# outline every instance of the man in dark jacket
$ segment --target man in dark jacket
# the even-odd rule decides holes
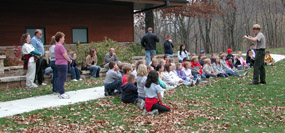
[[[121,98],[122,102],[127,103],[133,103],[138,102],[138,90],[136,86],[134,85],[135,81],[136,83],[135,76],[131,74],[128,77],[128,82],[122,85],[122,91]]]
[[[159,42],[159,38],[153,33],[151,32],[153,32],[152,28],[148,28],[148,33],[145,34],[141,40],[141,45],[145,48],[145,52],[147,64],[150,64],[151,59],[151,55],[156,55],[156,43]]]
[[[167,55],[171,58],[173,58],[173,50],[174,46],[172,42],[171,37],[172,36],[168,35],[167,34],[166,39],[164,43],[164,51],[165,55]]]

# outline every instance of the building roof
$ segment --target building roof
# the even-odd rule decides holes
[[[188,4],[188,0],[113,0],[111,1],[124,2],[133,3],[134,5],[134,9],[137,10],[141,10],[141,11],[149,9],[154,9],[154,8],[158,7],[158,8],[166,6],[181,6],[186,4],[187,2]]]

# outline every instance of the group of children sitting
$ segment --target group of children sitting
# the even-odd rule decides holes
[[[197,85],[201,83],[207,83],[206,78],[210,78],[236,76],[246,76],[248,72],[242,73],[238,73],[237,71],[249,68],[251,65],[244,60],[240,52],[237,56],[232,55],[231,50],[228,50],[228,54],[220,53],[219,56],[212,54],[211,58],[206,57],[204,52],[201,52],[199,57],[194,54],[191,55],[191,60],[184,58],[182,63],[175,63],[174,59],[166,55],[162,59],[158,60],[155,55],[151,57],[151,63],[147,65],[145,60],[141,60],[136,63],[134,71],[131,65],[127,64],[122,64],[121,63],[119,67],[115,62],[109,62],[109,70],[106,74],[106,77],[104,82],[105,90],[105,96],[117,95],[121,95],[122,102],[127,103],[137,103],[137,105],[140,109],[144,109],[144,113],[157,114],[165,112],[170,111],[170,107],[164,105],[162,99],[166,90],[174,89],[178,86],[182,85],[191,86]]]

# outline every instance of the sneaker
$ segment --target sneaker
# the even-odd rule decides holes
[[[37,88],[39,86],[37,84],[33,83],[32,88]]]
[[[194,86],[196,83],[196,81],[194,80],[191,81],[191,86]]]
[[[73,79],[72,80],[72,81],[77,82],[79,80]]]
[[[247,76],[248,72],[246,72],[245,71],[244,76]]]
[[[43,86],[44,86],[48,85],[45,83],[40,84]]]
[[[59,93],[55,92],[53,92],[52,95],[59,95]]]
[[[200,81],[201,84],[205,84],[209,82],[207,81]]]
[[[79,81],[80,81],[84,80],[80,78]]]
[[[69,99],[71,97],[67,94],[65,93],[60,95],[59,93],[58,97],[61,99]]]
[[[105,96],[109,96],[109,93],[107,92],[104,93]]]
[[[196,79],[195,81],[195,85],[197,85],[201,82],[200,81]]]
[[[145,101],[141,99],[139,99],[137,103],[137,107],[140,109],[144,109],[145,103]]]
[[[167,85],[166,88],[166,90],[171,90],[175,88],[174,86]]]
[[[148,113],[146,109],[144,109],[142,114],[145,115]]]
[[[151,111],[146,114],[157,115],[159,114],[159,113],[158,109],[155,109]]]

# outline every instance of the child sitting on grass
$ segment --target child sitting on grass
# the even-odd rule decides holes
[[[169,64],[169,60],[170,58],[168,55],[164,55],[163,59],[165,60],[165,64]]]
[[[158,74],[156,71],[152,70],[153,71],[150,71],[147,77],[146,83],[144,87],[145,95],[145,107],[146,111],[150,113],[151,114],[158,114],[171,111],[170,110],[170,107],[168,107],[164,105],[163,104],[162,96],[161,95],[162,89],[158,83]]]
[[[274,65],[275,61],[271,56],[270,53],[270,51],[266,51],[265,59],[264,63],[265,61],[265,65]]]
[[[124,65],[122,69],[123,69],[124,76],[123,76],[122,80],[122,84],[126,83],[127,82],[127,78],[130,74],[132,71],[132,67],[129,65]]]
[[[122,93],[121,92],[122,79],[122,75],[119,71],[119,69],[116,63],[116,62],[111,61],[109,64],[109,68],[111,68],[107,71],[106,76],[104,82],[105,92],[105,96],[114,95],[117,93],[118,94]],[[116,93],[115,91],[116,89]]]
[[[249,50],[248,55],[246,59],[246,64],[247,62],[248,66],[253,67],[255,58],[253,57],[253,53],[254,52],[250,51]]]
[[[199,80],[202,78],[202,79],[206,78],[205,75],[203,75],[202,67],[199,62],[198,60],[198,56],[193,56],[191,59],[191,68],[195,71],[195,75],[193,72],[193,76]]]
[[[140,64],[146,64],[145,61],[146,60],[140,60],[136,62],[135,66],[135,70],[134,70],[130,73],[133,74],[136,78],[137,80],[137,71]]]
[[[154,68],[154,71],[158,65],[158,61],[157,60],[153,60],[150,66]]]
[[[184,80],[178,77],[172,70],[173,70],[171,65],[170,64],[166,64],[165,66],[165,70],[166,71],[162,72],[162,76],[164,80],[164,82],[165,80],[167,84],[173,86],[178,86],[181,82],[182,84]]]
[[[246,76],[247,74],[247,72],[246,72],[242,74],[237,73],[232,70],[229,66],[226,61],[226,54],[222,54],[220,58],[220,64],[222,65],[223,69],[226,73],[227,74],[231,76],[241,76],[239,77],[243,76]]]
[[[203,67],[203,73],[206,77],[207,78],[211,77],[216,78],[218,74],[219,73],[215,72],[212,66],[211,61],[210,59],[205,59],[205,63]]]
[[[216,76],[221,77],[227,77],[230,75],[226,74],[226,73],[223,69],[223,67],[220,62],[220,58],[218,57],[217,56],[214,60],[213,67],[214,71],[219,74]]]
[[[134,103],[138,102],[138,89],[135,85],[134,83],[136,82],[135,76],[131,74],[129,74],[127,78],[127,82],[122,85],[122,91],[121,98],[122,102],[127,103]]]
[[[240,50],[239,52],[235,57],[235,61],[236,59],[235,63],[236,61],[235,66],[237,69],[238,70],[248,69],[248,66],[246,62],[243,58],[242,56],[242,52]]]
[[[194,80],[194,77],[191,72],[190,65],[190,61],[189,63],[188,61],[184,63],[184,67],[183,67],[179,64],[176,65],[176,72],[179,78],[183,79],[184,80],[183,84],[186,85],[193,85],[198,84],[197,79]]]

